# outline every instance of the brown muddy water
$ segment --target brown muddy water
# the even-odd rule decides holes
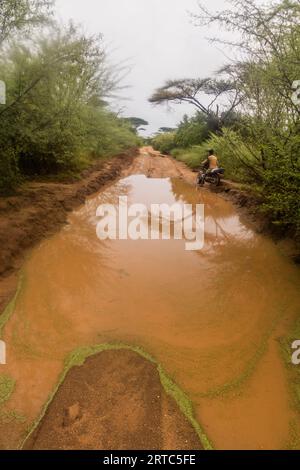
[[[278,449],[288,446],[291,429],[298,425],[297,415],[293,408],[285,366],[281,357],[279,340],[299,311],[299,271],[278,250],[272,241],[255,233],[241,221],[233,205],[209,191],[198,191],[180,179],[149,179],[142,175],[133,175],[118,181],[87,201],[80,209],[71,214],[68,226],[33,250],[24,267],[22,285],[13,313],[4,330],[8,360],[5,372],[17,381],[15,390],[6,406],[7,410],[15,410],[27,417],[25,423],[17,420],[7,424],[10,445],[15,446],[26,433],[26,429],[38,416],[43,405],[56,384],[66,356],[75,348],[102,343],[124,343],[141,347],[158,361],[169,375],[186,393],[193,402],[197,419],[216,449]],[[189,252],[184,249],[184,240],[100,241],[96,235],[96,209],[102,202],[117,204],[119,195],[127,195],[130,203],[173,203],[177,201],[206,204],[205,245],[202,251]]]

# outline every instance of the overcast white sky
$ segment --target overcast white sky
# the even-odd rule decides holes
[[[206,37],[211,36],[214,32],[195,27],[192,23],[188,11],[197,12],[197,0],[56,0],[58,16],[65,22],[71,19],[83,24],[87,32],[103,34],[112,61],[117,64],[125,61],[132,66],[130,71],[122,83],[130,87],[119,93],[129,98],[120,104],[124,108],[123,115],[128,116],[138,116],[150,122],[147,134],[155,132],[159,127],[166,126],[173,127],[179,122],[186,111],[193,112],[193,108],[183,105],[172,106],[172,111],[168,111],[165,106],[152,106],[147,100],[154,90],[163,84],[165,80],[175,78],[183,78],[200,77],[209,75],[221,66],[227,60],[222,52],[207,42]],[[210,0],[202,3],[209,3],[209,8],[214,10],[224,8],[227,3],[223,0]]]

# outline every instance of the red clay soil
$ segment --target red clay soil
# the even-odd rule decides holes
[[[164,450],[168,449],[181,450],[202,449],[198,436],[190,423],[180,411],[177,404],[163,389],[156,366],[131,350],[112,350],[102,352],[87,359],[84,365],[72,368],[59,388],[44,417],[37,428],[24,445],[25,450],[74,450],[119,450],[138,449]]]
[[[100,161],[83,172],[80,176],[80,180],[67,183],[39,182],[32,182],[23,185],[13,197],[0,197],[0,314],[4,309],[6,304],[15,292],[17,280],[17,272],[21,266],[27,251],[44,238],[55,232],[66,222],[68,213],[84,202],[86,197],[94,193],[107,183],[117,178],[132,162],[138,152],[136,148],[106,161]]]

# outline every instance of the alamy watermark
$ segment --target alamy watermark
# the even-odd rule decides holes
[[[0,80],[0,103],[1,105],[5,105],[6,103],[6,85],[4,81]]]
[[[6,365],[6,345],[4,341],[0,340],[0,365]]]
[[[197,204],[194,208],[192,204],[186,204],[174,203],[173,205],[163,204],[152,204],[150,208],[143,204],[134,204],[128,205],[128,200],[127,196],[120,196],[118,207],[112,204],[103,204],[98,207],[96,214],[101,220],[98,222],[96,230],[99,240],[124,240],[128,239],[135,240],[168,240],[172,238],[178,240],[186,239],[185,248],[188,251],[201,250],[204,245],[204,204]]]
[[[300,363],[300,340],[295,340],[292,344],[292,349],[295,350],[293,354],[292,355],[292,364],[295,365],[299,365]]]
[[[292,95],[292,99],[293,103],[297,106],[300,105],[300,80],[295,80],[292,85],[292,88],[294,91]]]

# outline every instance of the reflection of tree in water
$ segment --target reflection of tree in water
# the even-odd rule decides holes
[[[110,204],[118,206],[120,196],[126,196],[130,194],[132,187],[130,183],[126,180],[121,180],[116,183],[112,184],[87,200],[83,206],[72,214],[72,223],[68,226],[64,236],[68,238],[69,249],[75,248],[80,253],[84,252],[87,260],[90,254],[97,255],[90,265],[102,263],[103,269],[109,269],[109,260],[114,249],[112,245],[109,241],[99,240],[96,233],[96,227],[99,219],[96,215],[98,207],[102,204]]]
[[[178,201],[182,201],[183,203],[194,204],[205,204],[206,210],[206,214],[222,220],[234,216],[234,210],[232,206],[228,203],[209,191],[203,190],[198,191],[195,187],[189,184],[182,179],[178,178],[173,178],[169,181],[171,182],[172,191],[177,202]]]
[[[111,185],[106,189],[101,191],[97,197],[94,197],[87,202],[88,209],[89,208],[88,204],[90,203],[92,209],[97,208],[101,204],[106,204],[119,205],[119,197],[127,196],[131,193],[132,189],[132,184],[128,180],[124,179],[118,182]]]
[[[198,191],[194,187],[187,183],[182,179],[174,178],[170,180],[174,196],[176,201],[195,205],[198,204],[205,204],[205,246],[201,254],[207,254],[215,250],[217,246],[222,246],[229,243],[241,243],[243,247],[246,241],[248,244],[251,237],[251,232],[239,222],[239,218],[231,204],[212,193],[204,190]]]

